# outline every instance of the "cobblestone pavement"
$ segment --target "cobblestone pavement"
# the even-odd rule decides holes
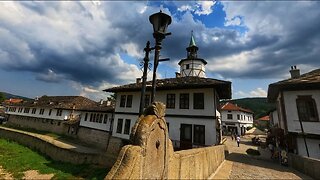
[[[279,162],[270,159],[270,152],[266,149],[262,149],[259,147],[251,145],[251,139],[249,138],[242,137],[240,147],[237,147],[236,141],[232,141],[230,137],[228,137],[226,143],[225,143],[229,151],[229,155],[227,156],[226,160],[219,169],[213,178],[214,179],[313,179],[291,168],[280,165]],[[258,151],[262,154],[258,157],[247,155],[246,151],[249,148],[260,150]]]

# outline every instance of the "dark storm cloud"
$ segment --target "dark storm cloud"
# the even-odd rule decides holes
[[[133,80],[142,74],[137,67],[127,63],[120,57],[120,53],[128,53],[139,61],[143,55],[143,49],[147,40],[154,44],[152,34],[152,27],[149,21],[149,15],[158,11],[159,7],[144,7],[148,2],[136,2],[128,4],[127,2],[101,2],[101,6],[90,2],[13,2],[11,7],[0,8],[0,64],[2,69],[21,71],[30,71],[35,73],[38,80],[49,82],[58,82],[64,79],[68,79],[86,85],[97,87],[104,82],[111,84],[122,84]],[[171,65],[175,68],[179,60],[186,57],[186,48],[189,43],[191,30],[193,30],[199,50],[199,57],[208,60],[207,73],[218,73],[226,78],[274,78],[286,74],[289,66],[299,64],[305,64],[305,69],[319,66],[320,48],[320,20],[319,3],[290,5],[289,9],[285,12],[278,10],[291,2],[280,4],[269,2],[264,6],[258,6],[253,2],[247,2],[237,9],[233,6],[229,6],[225,13],[230,14],[230,20],[234,16],[242,17],[248,32],[239,32],[231,28],[208,28],[202,22],[195,20],[192,14],[188,12],[184,13],[182,17],[174,17],[169,29],[172,34],[163,41],[162,57],[169,57]],[[309,12],[295,15],[301,11]],[[249,53],[243,55],[244,51]],[[239,64],[244,66],[239,68]],[[164,7],[165,12],[169,13]]]

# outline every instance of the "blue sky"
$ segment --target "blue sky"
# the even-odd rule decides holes
[[[289,67],[296,64],[303,74],[320,66],[320,45],[320,3],[312,1],[298,1],[294,3],[290,1],[223,1],[219,2],[211,1],[129,1],[96,1],[62,2],[8,1],[0,3],[0,91],[3,91],[33,98],[37,96],[48,95],[82,95],[95,100],[104,99],[109,95],[101,91],[107,88],[134,82],[136,78],[142,75],[139,64],[143,57],[143,48],[149,39],[153,45],[152,27],[148,19],[150,15],[157,12],[161,9],[172,17],[172,23],[168,28],[172,35],[167,37],[163,42],[162,57],[170,58],[170,62],[163,62],[159,65],[158,76],[162,78],[174,77],[175,73],[179,68],[177,63],[186,56],[186,48],[189,42],[192,29],[199,49],[198,56],[207,60],[206,71],[206,77],[232,81],[233,98],[252,97],[265,97],[269,84],[289,77]],[[147,76],[151,79],[151,71]]]

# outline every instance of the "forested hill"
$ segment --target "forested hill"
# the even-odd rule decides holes
[[[230,100],[225,100],[220,103],[232,102],[233,104],[237,104],[238,106],[252,110],[254,113],[255,120],[256,119],[266,115],[272,110],[276,108],[274,103],[269,103],[267,102],[267,98],[259,97],[255,98],[246,98]]]
[[[14,99],[19,99],[30,100],[30,98],[25,97],[17,95],[15,95],[8,93],[4,92],[0,92],[1,93],[5,96],[5,99],[16,98]]]

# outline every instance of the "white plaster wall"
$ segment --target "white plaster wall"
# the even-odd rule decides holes
[[[169,124],[169,136],[171,140],[175,140],[180,141],[180,130],[181,124],[203,125],[205,125],[205,145],[211,145],[216,143],[216,125],[215,120],[211,119],[207,119],[189,118],[182,118],[170,117],[166,117],[166,120]],[[192,126],[192,139],[193,137],[193,130],[194,130]]]
[[[189,118],[168,117],[164,117],[169,124],[169,137],[171,140],[175,140],[180,141],[180,128],[181,124],[206,125],[205,126],[205,144],[207,145],[211,145],[216,143],[216,124],[214,119]],[[130,133],[131,133],[131,129],[134,125],[138,117],[137,115],[116,114],[115,116],[113,128],[113,136],[125,139],[129,139],[129,135],[123,134],[125,122],[125,119],[131,119],[130,129]],[[118,119],[124,119],[122,129],[122,133],[116,133]],[[192,131],[192,135],[193,137],[193,133]]]
[[[32,114],[32,109],[34,108],[30,108],[29,113],[24,113],[24,106],[22,112],[18,112],[19,107],[16,107],[16,111],[14,112],[9,112],[8,110],[7,114],[19,115],[24,116],[32,117],[43,118],[49,119],[62,120],[67,116],[69,116],[72,111],[73,110],[62,110],[62,115],[60,116],[56,116],[57,110],[58,109],[52,109],[51,115],[49,117],[49,108],[42,108],[38,107],[35,109],[37,109],[35,114]],[[74,111],[74,115],[79,115],[82,113],[79,111]],[[44,113],[41,115],[40,113],[39,115],[40,109],[44,109]],[[10,107],[14,107],[16,106],[12,106]]]
[[[198,60],[187,60],[182,63],[181,62],[180,69],[180,73],[182,77],[187,76],[185,75],[192,76],[198,76],[199,72],[200,71],[201,71],[199,76],[201,77],[205,77],[205,66],[203,62]],[[192,63],[194,63],[194,64],[193,68],[196,69],[200,69],[198,70],[194,70],[193,73],[189,74],[192,69]],[[189,69],[186,69],[186,65],[189,64]]]
[[[320,111],[320,90],[312,90],[308,91],[287,91],[283,92],[284,98],[285,107],[287,119],[288,131],[291,132],[301,132],[301,129],[299,121],[297,108],[296,104],[296,100],[299,94],[300,95],[312,95],[312,96],[315,101],[317,106],[318,115],[319,117]],[[320,122],[302,122],[305,133],[317,134],[320,135]]]
[[[270,112],[270,117],[272,118],[272,122],[274,126],[279,127],[280,127],[280,125],[277,111],[274,111]]]
[[[129,139],[129,138],[132,128],[137,120],[138,119],[138,115],[119,114],[115,114],[113,126],[113,130],[112,135],[113,136],[124,139]],[[129,119],[131,120],[129,134],[124,134],[125,120],[125,119]],[[118,118],[119,119],[123,119],[122,130],[122,132],[120,133],[115,132],[117,131]]]
[[[309,153],[310,157],[313,158],[320,159],[320,140],[316,139],[309,139],[307,138],[306,140]],[[297,140],[298,154],[302,156],[306,156],[307,157],[306,149],[303,138],[298,137]]]
[[[245,124],[251,124],[252,126],[253,122],[253,114],[240,111],[233,111],[229,112],[226,110],[221,110],[221,118],[222,122],[231,122]],[[232,118],[234,119],[229,119],[227,118],[227,114],[232,114]],[[238,113],[240,115],[240,119],[238,121],[237,117]],[[241,121],[241,114],[244,118]]]
[[[185,115],[192,115],[211,116],[215,116],[215,109],[218,109],[215,107],[214,100],[214,89],[212,88],[207,88],[205,89],[193,89],[177,90],[173,90],[157,91],[156,94],[155,100],[158,101],[163,102],[165,105],[166,103],[167,94],[175,94],[175,108],[173,109],[166,109],[166,114]],[[139,112],[140,100],[140,92],[120,92],[122,93],[117,93],[117,96],[115,112],[128,112],[137,113]],[[193,93],[204,93],[204,109],[194,109],[193,106]],[[179,103],[180,93],[189,93],[189,109],[180,109],[179,107]],[[120,106],[120,99],[121,95],[133,95],[133,99],[132,106],[131,108],[121,107]],[[151,94],[151,92],[147,92],[147,94]]]
[[[82,112],[81,116],[80,125],[80,126],[87,127],[95,129],[97,129],[105,131],[109,131],[110,129],[111,121],[113,117],[112,118],[112,113],[93,112]],[[103,118],[101,123],[97,122],[90,122],[90,115],[93,114],[103,114]],[[108,116],[107,123],[105,124],[103,123],[105,114],[109,115]],[[86,122],[85,120],[85,114],[88,113],[87,120]]]

